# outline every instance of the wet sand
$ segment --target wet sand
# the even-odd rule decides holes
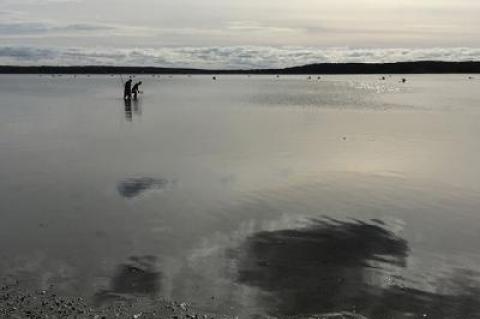
[[[20,282],[15,282],[4,280],[4,284],[0,284],[0,318],[10,318],[14,319],[27,318],[44,318],[53,319],[57,318],[100,319],[118,318],[139,319],[167,318],[178,319],[227,319],[232,317],[216,314],[199,312],[186,303],[174,302],[159,300],[136,298],[127,295],[123,296],[124,300],[120,300],[104,305],[97,305],[81,297],[75,296],[62,295],[57,292],[53,286],[48,290],[42,290],[40,291],[21,288]]]
[[[111,303],[107,305],[100,306],[87,301],[84,298],[57,294],[54,288],[38,291],[21,289],[18,281],[13,283],[9,280],[0,285],[0,318],[19,319],[25,318],[44,319],[59,319],[63,318],[74,319],[108,319],[112,318],[125,319],[212,319],[238,319],[238,316],[227,315],[215,313],[205,313],[184,302],[176,302],[161,300],[153,300],[149,298],[142,299],[125,296],[124,300]],[[283,316],[283,318],[296,319],[367,319],[362,315],[350,312],[339,312],[327,314],[311,314],[307,316],[298,315],[294,316]],[[256,319],[271,319],[276,317],[265,315],[257,315]]]

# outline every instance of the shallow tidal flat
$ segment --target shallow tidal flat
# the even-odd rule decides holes
[[[113,316],[116,310],[98,310],[127,302],[130,308],[118,311],[119,316],[189,316],[209,314],[244,317],[393,318],[480,318],[480,212],[480,80],[460,74],[391,76],[381,80],[382,75],[302,76],[218,76],[214,82],[211,76],[135,76],[144,83],[140,99],[126,104],[122,99],[122,85],[119,76],[80,76],[1,75],[0,83],[0,276],[5,283],[0,294],[0,304],[22,318],[24,310],[40,316],[40,309],[59,316],[56,302],[75,308],[69,315]],[[156,305],[165,310],[154,314]],[[159,300],[176,301],[172,305]]]

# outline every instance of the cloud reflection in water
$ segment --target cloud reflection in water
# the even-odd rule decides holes
[[[131,257],[128,263],[123,264],[119,266],[116,273],[111,281],[109,290],[102,290],[95,295],[95,300],[97,304],[101,304],[111,300],[119,299],[125,296],[132,295],[154,296],[158,294],[160,290],[160,282],[162,278],[162,274],[156,270],[156,256],[143,256],[141,257]]]
[[[424,314],[432,318],[480,318],[480,288],[474,274],[460,270],[442,283],[435,283],[436,291],[426,291],[416,288],[408,288],[401,275],[406,270],[409,247],[407,242],[389,230],[379,221],[364,222],[360,221],[316,220],[308,227],[297,229],[260,232],[249,237],[240,248],[232,253],[238,261],[237,282],[259,288],[266,293],[261,295],[260,301],[273,315],[324,314],[330,314],[342,312],[358,313],[373,319],[378,318],[421,318]]]
[[[145,177],[135,178],[127,179],[122,181],[118,184],[117,189],[120,195],[125,198],[130,199],[137,197],[149,190],[153,190],[157,189],[157,190],[165,188],[169,183],[168,179]]]

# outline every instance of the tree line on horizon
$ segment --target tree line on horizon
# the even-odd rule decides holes
[[[108,66],[104,65],[68,66],[29,66],[7,65],[0,66],[0,74],[427,74],[480,73],[480,61],[456,62],[432,61],[416,61],[414,62],[378,63],[319,63],[285,68],[271,69],[206,69],[184,68],[170,68],[147,66]]]

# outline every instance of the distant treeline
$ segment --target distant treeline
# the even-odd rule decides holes
[[[215,70],[180,68],[144,67],[98,66],[0,66],[0,74],[436,74],[463,73],[467,74],[480,73],[480,62],[451,62],[429,61],[419,61],[417,62],[379,63],[322,63],[279,69],[261,69]]]

